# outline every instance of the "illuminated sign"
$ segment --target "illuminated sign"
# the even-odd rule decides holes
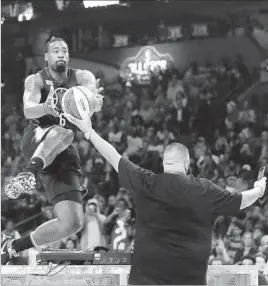
[[[208,26],[205,24],[193,24],[192,26],[193,30],[192,35],[195,36],[208,36]]]
[[[158,70],[166,70],[169,63],[173,61],[171,55],[167,54],[161,54],[157,51],[155,47],[150,46],[146,46],[141,49],[135,57],[130,57],[125,59],[123,63],[121,68],[121,72],[123,73],[125,78],[131,77],[134,82],[138,84],[149,84],[150,82],[152,72],[156,72]]]

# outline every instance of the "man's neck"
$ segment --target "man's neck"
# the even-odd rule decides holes
[[[51,78],[60,83],[63,82],[65,82],[67,80],[68,76],[68,67],[65,72],[61,73],[53,71],[50,67],[48,67],[48,71]]]
[[[164,173],[178,174],[181,174],[186,175],[185,171],[182,170],[178,171],[180,170],[176,171],[178,170],[174,171],[176,170],[172,171],[174,170],[166,171],[168,170],[164,171]]]
[[[164,165],[164,173],[180,174],[184,174],[184,175],[186,174],[185,170],[181,164],[177,163],[178,164],[174,163],[173,165],[169,164],[171,165]]]

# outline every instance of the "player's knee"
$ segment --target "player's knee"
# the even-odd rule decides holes
[[[55,125],[54,130],[57,134],[58,138],[59,138],[63,141],[67,143],[72,143],[72,142],[74,138],[74,134],[72,130],[64,128],[60,126],[56,126]]]

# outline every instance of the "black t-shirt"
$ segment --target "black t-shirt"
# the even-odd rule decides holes
[[[199,179],[188,175],[167,173],[161,174],[155,174],[140,167],[121,157],[118,173],[121,186],[134,192],[136,203],[136,221],[135,244],[129,283],[136,284],[205,284],[207,264],[211,251],[211,240],[213,227],[216,217],[220,215],[236,215],[240,209],[242,195],[238,193],[231,193],[219,187],[205,179]]]

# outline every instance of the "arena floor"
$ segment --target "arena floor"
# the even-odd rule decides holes
[[[130,266],[109,265],[95,266],[97,265],[87,266],[69,266],[63,265],[56,267],[56,265],[48,265],[32,267],[24,266],[5,266],[1,267],[1,285],[5,286],[18,285],[46,286],[51,285],[58,286],[68,285],[72,286],[95,285],[127,285]],[[235,266],[210,266],[208,272],[208,285],[213,286],[247,286],[258,285],[258,269],[254,266]]]

